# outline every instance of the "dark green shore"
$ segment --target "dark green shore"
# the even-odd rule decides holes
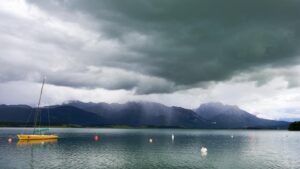
[[[89,126],[74,124],[51,124],[50,126],[48,125],[39,125],[39,127],[44,128],[49,128],[47,127],[56,128],[110,128],[129,129],[148,129],[146,128],[153,129],[205,129],[206,131],[206,128],[189,128],[177,126],[161,126],[141,125],[137,126],[123,125],[87,125]],[[25,123],[5,122],[0,122],[0,128],[3,127],[11,127],[30,128],[34,126],[34,124],[32,123]],[[278,128],[256,128],[250,127],[252,128],[212,128],[215,129],[225,130],[227,129],[232,130],[230,129],[243,130],[286,130],[288,129]]]
[[[288,130],[293,131],[300,131],[300,121],[296,122],[294,122],[289,125]]]

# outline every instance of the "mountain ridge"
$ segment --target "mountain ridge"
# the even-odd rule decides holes
[[[193,110],[175,106],[167,106],[159,103],[151,102],[128,102],[123,104],[117,103],[96,103],[90,102],[86,103],[79,101],[72,101],[60,105],[53,105],[41,108],[42,114],[42,123],[47,122],[46,116],[48,111],[52,112],[50,121],[55,124],[67,124],[84,126],[112,126],[117,125],[137,127],[144,126],[158,127],[183,128],[216,129],[247,129],[251,128],[274,129],[287,129],[289,122],[261,119],[254,115],[235,106],[225,105],[221,103],[207,103],[201,104],[198,108]],[[28,117],[32,112],[36,111],[36,108],[24,105],[0,105],[0,122],[25,123],[26,116]],[[33,122],[32,118],[28,121]]]

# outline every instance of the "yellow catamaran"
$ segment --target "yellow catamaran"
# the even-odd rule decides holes
[[[21,140],[45,140],[54,139],[58,139],[58,137],[57,135],[49,134],[42,134],[45,132],[49,130],[50,129],[42,129],[36,125],[38,124],[37,122],[39,117],[40,111],[40,106],[43,90],[46,77],[45,79],[44,77],[43,81],[39,97],[38,105],[37,110],[35,114],[34,123],[34,129],[32,134],[21,134],[17,135],[18,139]]]

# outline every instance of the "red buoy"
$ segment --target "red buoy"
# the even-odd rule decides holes
[[[100,137],[97,135],[95,135],[94,138],[95,141],[99,141]]]

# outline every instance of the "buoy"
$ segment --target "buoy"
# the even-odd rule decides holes
[[[174,134],[172,134],[172,140],[174,140]]]
[[[153,142],[152,138],[150,138],[149,141],[151,144]]]
[[[201,148],[201,152],[204,152],[202,153],[207,152],[207,148],[203,147]]]
[[[12,143],[13,139],[12,141],[12,138],[8,138],[8,143]]]
[[[231,139],[232,138],[235,136],[231,135]]]
[[[203,147],[202,147],[200,151],[201,152],[201,156],[207,156],[207,148]]]
[[[95,141],[99,141],[99,136],[97,135],[95,135],[94,138]]]

